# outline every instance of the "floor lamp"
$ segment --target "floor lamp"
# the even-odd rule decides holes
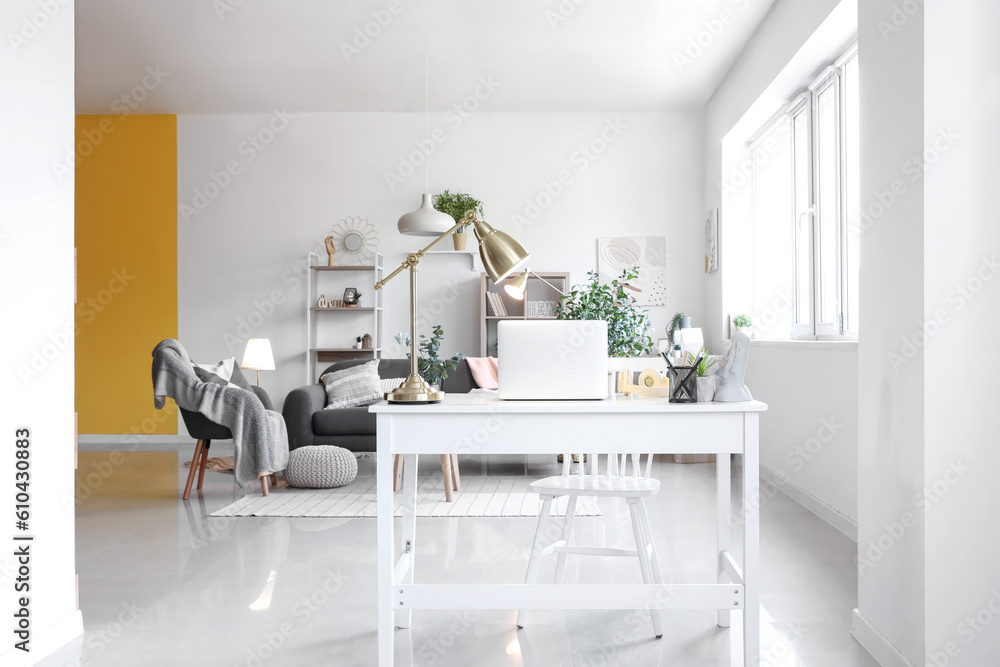
[[[528,260],[530,254],[517,240],[505,233],[497,230],[487,223],[477,219],[475,211],[469,210],[464,217],[418,252],[408,254],[406,259],[397,269],[375,284],[374,289],[379,290],[389,281],[405,269],[410,269],[410,350],[411,373],[401,385],[384,396],[391,403],[435,403],[443,400],[444,392],[433,390],[418,374],[416,317],[417,307],[417,267],[421,258],[436,245],[464,225],[472,224],[485,271],[496,284],[502,281]]]

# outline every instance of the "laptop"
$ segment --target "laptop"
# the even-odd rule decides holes
[[[607,322],[599,320],[567,320],[527,321],[505,320],[498,323],[498,397],[503,400],[548,400],[605,399],[608,394],[608,367]]]

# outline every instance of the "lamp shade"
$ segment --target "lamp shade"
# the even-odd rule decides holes
[[[516,300],[523,300],[529,270],[525,270],[511,278],[505,286],[506,293]]]
[[[399,218],[397,225],[398,232],[405,235],[422,236],[439,236],[445,233],[455,225],[455,220],[449,215],[435,209],[432,200],[432,195],[423,193],[421,206],[416,210],[405,214]]]
[[[241,365],[242,369],[263,370],[274,370],[275,368],[272,351],[269,339],[255,338],[250,338],[248,342]]]
[[[527,261],[530,255],[521,243],[506,233],[495,230],[492,226],[485,222],[477,220],[474,223],[474,231],[479,244],[480,255],[486,272],[495,283],[502,281],[516,269]]]

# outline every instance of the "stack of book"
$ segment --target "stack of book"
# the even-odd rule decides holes
[[[487,301],[489,303],[494,316],[507,317],[507,312],[505,308],[500,294],[493,292],[486,292]]]

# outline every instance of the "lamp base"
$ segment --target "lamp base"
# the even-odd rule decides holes
[[[384,397],[389,403],[422,403],[424,404],[440,402],[444,397],[444,392],[433,390],[422,378],[417,375],[410,375],[401,385],[392,391],[385,394]]]

